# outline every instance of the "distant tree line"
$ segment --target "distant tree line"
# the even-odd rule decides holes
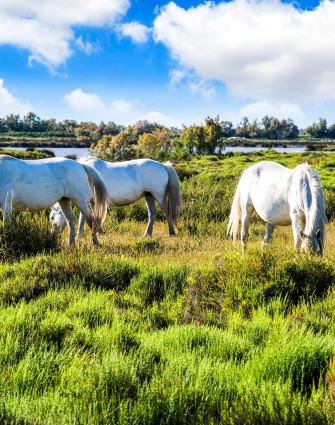
[[[22,119],[19,114],[10,114],[3,118],[0,118],[0,134],[6,135],[35,137],[39,136],[44,137],[54,137],[52,136],[64,137],[87,138],[93,141],[98,139],[104,135],[112,135],[117,134],[125,128],[112,122],[108,122],[106,125],[103,121],[99,124],[91,122],[83,122],[79,123],[74,120],[69,120],[67,119],[61,122],[58,122],[54,119],[42,119],[32,112],[27,113]]]
[[[130,126],[126,127],[118,125],[111,121],[106,124],[102,121],[98,124],[91,122],[77,122],[73,120],[65,120],[59,123],[54,119],[43,120],[31,112],[22,118],[18,115],[12,114],[0,119],[0,135],[39,137],[70,137],[76,140],[86,140],[91,146],[94,154],[103,156],[111,160],[125,160],[142,156],[146,156],[162,160],[168,158],[184,158],[191,155],[219,154],[228,142],[240,143],[244,139],[265,139],[271,141],[291,140],[296,139],[303,134],[306,138],[329,139],[335,139],[335,124],[328,126],[327,121],[321,117],[318,122],[300,131],[291,118],[279,120],[278,118],[267,115],[260,120],[249,121],[246,116],[235,126],[229,121],[220,120],[218,116],[214,118],[207,117],[203,125],[197,125],[185,126],[181,129],[169,128],[157,123],[151,123],[146,120],[141,120]]]

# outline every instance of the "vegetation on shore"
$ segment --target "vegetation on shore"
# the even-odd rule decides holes
[[[291,118],[279,120],[275,117],[266,115],[260,120],[249,121],[248,117],[244,117],[235,127],[231,121],[220,120],[219,116],[206,118],[203,124],[185,126],[181,129],[175,128],[168,128],[163,125],[142,120],[126,127],[116,124],[112,121],[105,123],[82,122],[78,123],[74,120],[65,120],[59,123],[54,119],[42,119],[30,111],[23,119],[17,114],[12,114],[0,119],[0,146],[5,147],[81,147],[92,148],[95,155],[102,156],[114,161],[146,156],[160,160],[171,159],[175,160],[189,158],[196,155],[221,154],[227,146],[258,146],[271,147],[304,144],[310,150],[334,149],[335,129],[335,124],[328,125],[327,121],[323,118],[304,129],[299,129]]]
[[[183,208],[177,237],[169,239],[166,223],[161,214],[152,239],[141,239],[147,214],[144,201],[122,208],[112,208],[105,223],[106,234],[101,235],[102,248],[92,249],[89,233],[72,248],[66,247],[66,234],[60,239],[51,235],[47,214],[18,214],[9,229],[0,232],[0,251],[3,255],[0,270],[0,422],[11,424],[215,424],[335,424],[335,223],[331,220],[327,227],[327,244],[324,258],[307,257],[294,252],[291,228],[277,228],[273,243],[261,252],[260,245],[266,227],[255,217],[252,224],[250,242],[245,255],[225,237],[228,213],[238,178],[243,169],[259,160],[273,160],[290,167],[306,161],[319,171],[327,202],[327,212],[330,219],[335,213],[335,182],[333,156],[321,153],[279,154],[272,151],[249,154],[230,154],[222,158],[211,156],[175,163],[182,184]]]

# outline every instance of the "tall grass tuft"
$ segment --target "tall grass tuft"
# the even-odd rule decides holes
[[[38,214],[22,213],[20,214],[14,214],[9,224],[5,227],[0,227],[0,257],[2,262],[13,261],[17,260],[23,257],[32,256],[43,253],[59,252],[61,245],[60,237],[51,231],[50,225],[45,214],[42,213]]]

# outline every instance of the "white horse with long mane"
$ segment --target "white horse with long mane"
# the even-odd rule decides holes
[[[181,202],[181,198],[180,185],[177,173],[170,162],[164,164],[150,159],[142,159],[120,162],[107,162],[97,158],[90,157],[88,158],[79,158],[78,163],[88,164],[100,173],[106,185],[110,200],[112,204],[119,207],[128,205],[144,197],[146,202],[148,213],[148,224],[144,236],[151,236],[157,213],[156,206],[156,200],[162,208],[168,221],[169,235],[175,235],[174,224],[177,220]],[[61,232],[64,228],[65,219],[57,204],[52,207],[50,216],[53,226]],[[78,234],[83,234],[85,218],[80,214]]]
[[[39,211],[49,208],[57,201],[63,213],[70,228],[69,239],[69,245],[75,244],[75,218],[72,211],[71,201],[77,206],[91,228],[93,245],[98,245],[97,232],[102,225],[107,213],[108,199],[107,190],[99,173],[87,164],[81,164],[67,158],[54,158],[35,160],[22,160],[6,155],[0,155],[0,206],[2,210],[4,226],[8,224],[13,208],[20,211]],[[93,197],[95,205],[94,215],[89,208],[89,203]]]
[[[243,251],[247,238],[252,214],[254,210],[266,223],[266,232],[263,243],[267,243],[271,240],[275,225],[283,226],[292,225],[295,249],[300,246],[302,250],[317,253],[322,256],[324,251],[325,239],[325,225],[327,221],[323,193],[317,172],[310,168],[308,164],[300,164],[293,169],[289,169],[277,163],[269,161],[262,161],[251,166],[244,171],[239,181],[234,197],[228,224],[227,233],[236,241],[241,221],[241,242]]]

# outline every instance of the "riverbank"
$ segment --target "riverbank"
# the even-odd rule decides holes
[[[89,148],[92,142],[92,139],[84,138],[78,139],[74,137],[64,137],[42,138],[30,138],[0,137],[0,147],[5,148],[15,147],[30,148]]]
[[[5,147],[11,146],[16,147],[66,147],[84,147],[88,148],[92,145],[93,141],[91,137],[82,137],[78,138],[74,136],[65,136],[43,137],[40,132],[38,136],[33,134],[28,136],[12,136],[0,135],[0,146]],[[318,139],[302,137],[295,139],[272,140],[268,139],[253,139],[241,137],[230,137],[228,138],[222,138],[222,147],[229,147],[239,146],[244,147],[251,147],[256,146],[268,148],[275,147],[289,147],[306,145],[308,148],[313,147],[318,148],[318,150],[330,145],[335,147],[335,139]]]
[[[299,147],[304,148],[308,151],[322,151],[324,150],[331,151],[335,150],[335,140],[331,139],[311,139],[303,138],[288,140],[278,140],[256,139],[249,139],[236,137],[232,137],[224,140],[222,145],[224,148],[239,147],[246,147],[251,148],[255,147],[268,148],[288,148]]]

